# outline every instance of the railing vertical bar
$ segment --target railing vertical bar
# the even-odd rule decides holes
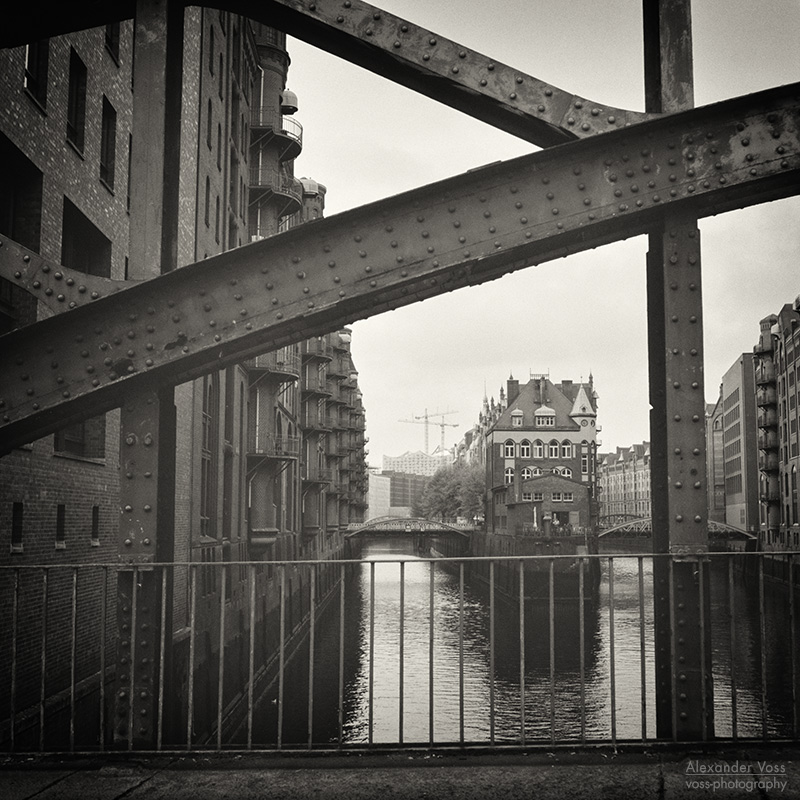
[[[189,629],[188,697],[187,718],[187,750],[191,749],[192,743],[194,700],[194,672],[196,637],[196,606],[197,584],[197,568],[195,564],[190,564],[189,569],[190,601]]]
[[[641,705],[641,739],[644,744],[647,739],[647,698],[646,675],[646,650],[645,617],[644,583],[643,556],[638,556],[638,589],[639,611],[640,667]]]
[[[136,645],[138,625],[138,593],[139,571],[137,566],[133,566],[132,581],[131,622],[130,649],[130,671],[129,692],[130,704],[132,710],[136,684],[135,679],[136,666],[138,654]],[[129,714],[128,731],[128,750],[133,750],[134,726],[135,721],[132,713]]]
[[[164,724],[163,720],[166,672],[166,636],[167,614],[168,580],[168,570],[171,570],[172,580],[174,585],[174,567],[161,566],[161,573],[160,623],[159,642],[158,690],[157,707],[157,735],[156,748],[159,752],[162,748]]]
[[[310,751],[313,746],[313,723],[314,701],[314,661],[315,655],[316,593],[316,565],[310,565],[309,588],[310,607],[309,612],[309,645],[308,668],[308,712],[307,719],[308,739],[307,744]]]
[[[614,558],[610,556],[608,560],[609,574],[609,593],[608,597],[609,607],[609,649],[610,671],[610,697],[611,735],[612,745],[616,747],[616,676],[615,651],[614,587]]]
[[[459,564],[459,741],[462,746],[464,742],[464,669],[464,563],[462,560]]]
[[[42,598],[42,610],[41,617],[42,621],[41,642],[41,662],[40,691],[39,716],[39,750],[44,751],[45,709],[46,686],[47,651],[48,605],[48,568],[44,566],[43,571]]]
[[[738,717],[736,683],[736,659],[737,655],[736,640],[735,603],[734,561],[732,557],[727,557],[728,569],[728,606],[730,637],[730,680],[732,737],[735,741],[738,737]]]
[[[765,609],[764,586],[764,555],[759,555],[759,637],[761,672],[761,712],[762,738],[766,742],[768,737],[767,716],[766,659],[766,626]]]
[[[429,704],[429,746],[432,747],[434,742],[434,598],[435,576],[435,565],[433,561],[429,561],[429,678],[428,682]]]
[[[14,576],[14,583],[12,605],[11,657],[10,695],[9,716],[9,733],[10,753],[15,751],[15,727],[17,676],[17,645],[19,608],[20,574],[19,568],[15,568],[13,572]],[[103,729],[101,719],[101,735]]]
[[[489,562],[489,668],[490,672],[489,676],[490,716],[490,745],[494,746],[495,742],[495,561]]]
[[[105,750],[105,687],[106,667],[107,611],[109,566],[102,566],[102,572],[103,576],[100,601],[101,605],[100,612],[100,659],[99,711],[98,732],[99,748],[101,752]]]
[[[375,601],[375,561],[370,561],[370,592],[369,615],[369,657],[368,680],[368,741],[371,746],[373,741],[374,705],[374,623]]]
[[[585,701],[586,697],[585,676],[585,565],[587,564],[582,557],[579,561],[579,658],[580,684],[580,714],[581,736],[581,744],[585,746],[586,740],[586,712]]]
[[[71,641],[70,664],[70,697],[69,701],[70,709],[69,736],[69,746],[70,752],[74,752],[75,740],[76,683],[77,635],[77,609],[78,587],[78,569],[76,565],[72,570],[71,615]]]
[[[669,559],[669,610],[670,632],[670,674],[671,688],[670,692],[671,702],[672,740],[677,742],[677,668],[675,609],[674,564],[674,558],[670,554]]]
[[[253,745],[254,697],[255,660],[256,612],[256,580],[255,564],[250,563],[248,567],[249,597],[249,640],[248,663],[248,697],[247,720],[247,749],[251,750]]]
[[[524,580],[524,561],[520,560],[519,563],[519,668],[520,690],[520,739],[523,746],[526,744],[526,717],[525,712],[526,698],[525,675],[525,614],[524,601],[525,597]]]
[[[405,562],[400,560],[400,593],[399,624],[399,674],[398,678],[399,682],[398,693],[398,741],[402,745],[404,736],[404,623],[405,601]]]
[[[48,568],[44,566],[43,571],[42,598],[42,610],[41,617],[42,621],[41,642],[41,663],[39,716],[39,746],[40,752],[44,750],[45,711],[47,655],[46,648],[47,643],[48,611]]]
[[[788,576],[790,619],[790,630],[792,685],[792,703],[793,717],[792,730],[794,739],[798,739],[798,706],[797,685],[798,679],[796,619],[794,573],[795,569],[793,553],[789,553],[787,560],[788,570]]]
[[[286,609],[286,585],[285,564],[281,562],[278,566],[279,574],[279,589],[280,593],[279,608],[279,664],[277,710],[277,722],[276,745],[278,750],[282,750],[283,718],[285,655]]]
[[[344,653],[345,631],[345,565],[341,564],[339,568],[339,579],[340,583],[339,592],[339,642],[338,665],[338,745],[340,748],[343,744],[344,710]]]
[[[705,634],[706,625],[705,612],[705,574],[708,562],[701,557],[698,562],[698,584],[700,601],[699,606],[700,657],[701,702],[702,740],[706,741],[708,737],[707,733],[709,714],[707,693],[708,689],[706,667],[706,657]]]
[[[222,749],[222,738],[224,695],[224,675],[225,653],[226,618],[225,610],[228,575],[228,565],[224,563],[220,565],[221,577],[220,601],[219,612],[220,616],[219,625],[219,634],[218,677],[217,688],[218,692],[217,707],[217,726],[216,739],[218,751]]]
[[[556,740],[555,731],[555,611],[554,588],[554,571],[555,561],[551,558],[549,561],[549,678],[550,700],[550,724],[551,742],[554,746]]]

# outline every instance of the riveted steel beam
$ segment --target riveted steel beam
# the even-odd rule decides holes
[[[279,29],[320,48],[539,146],[548,146],[605,132],[643,121],[651,115],[612,107],[570,93],[360,0],[216,0],[213,6],[238,13]]]
[[[478,284],[520,268],[648,231],[666,207],[701,216],[796,193],[800,171],[800,86],[793,85],[638,125],[484,168],[305,226],[175,271],[6,335],[0,342],[2,444],[6,449],[50,432],[67,422],[120,405],[126,395],[147,379],[171,386],[253,354],[466,285]],[[1,274],[14,276],[19,250],[0,247]]]

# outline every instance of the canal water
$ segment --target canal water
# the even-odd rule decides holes
[[[292,659],[285,672],[281,737],[283,743],[334,743],[341,739],[344,744],[417,743],[435,743],[512,742],[533,742],[597,740],[655,738],[652,567],[648,559],[614,557],[612,591],[608,563],[605,559],[599,589],[587,592],[582,622],[577,599],[537,600],[526,602],[521,626],[518,600],[496,594],[494,605],[494,657],[491,649],[490,597],[485,583],[460,577],[458,568],[420,559],[402,539],[364,544],[363,563],[354,567],[345,584],[343,670],[340,684],[339,593],[315,621],[312,726],[309,734],[309,660],[307,643]],[[770,737],[790,735],[792,723],[792,662],[787,591],[767,584],[764,593],[764,628],[760,623],[758,582],[735,572],[735,614],[731,625],[727,568],[712,568],[712,640],[716,734],[733,735],[732,694],[736,694],[736,728],[740,737],[761,736],[764,725]],[[276,686],[256,704],[253,742],[261,744],[276,742],[279,706]],[[526,582],[549,579],[526,566]],[[430,620],[431,585],[433,589],[433,627]],[[609,628],[613,590],[613,635]],[[340,685],[343,698],[342,713],[338,711]],[[550,624],[554,619],[552,658]]]

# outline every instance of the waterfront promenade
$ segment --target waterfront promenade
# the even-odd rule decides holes
[[[518,800],[612,798],[667,800],[713,798],[800,798],[800,748],[689,751],[671,749],[624,752],[610,750],[478,754],[411,752],[406,753],[278,756],[261,754],[147,758],[142,756],[67,759],[7,758],[0,769],[0,796],[4,800],[123,800],[199,800],[221,798],[263,798],[267,800],[362,800],[397,798],[443,800]]]

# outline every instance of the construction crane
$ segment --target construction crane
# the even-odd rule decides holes
[[[438,425],[441,429],[441,449],[444,450],[445,438],[445,427],[460,427],[456,424],[444,422],[444,416],[459,412],[454,410],[450,410],[443,412],[436,411],[429,414],[426,408],[424,415],[412,415],[411,419],[398,420],[401,422],[415,424],[425,424],[424,441],[425,453],[429,455],[429,424]],[[434,417],[441,417],[441,422],[430,422]]]

